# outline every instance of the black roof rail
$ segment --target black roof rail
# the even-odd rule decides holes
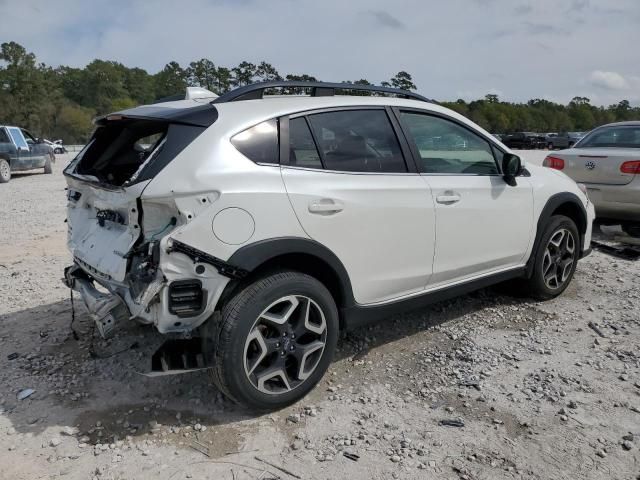
[[[433,100],[430,100],[418,94],[407,90],[371,85],[364,85],[348,83],[313,82],[299,81],[267,81],[252,84],[237,88],[220,96],[211,102],[212,104],[243,100],[262,99],[264,94],[265,90],[273,88],[306,88],[311,90],[311,96],[334,96],[336,90],[342,90],[365,91],[390,94],[402,97],[426,102],[435,103]]]

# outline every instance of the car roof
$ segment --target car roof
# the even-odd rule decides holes
[[[640,126],[640,121],[624,121],[620,122],[616,122],[603,125],[602,125],[596,128],[610,127],[623,126]]]

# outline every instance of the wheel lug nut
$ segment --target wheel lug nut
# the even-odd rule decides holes
[[[295,349],[295,347],[294,346],[290,346],[290,351],[294,351]]]
[[[280,346],[280,343],[276,343],[275,346],[277,348],[281,347]]]

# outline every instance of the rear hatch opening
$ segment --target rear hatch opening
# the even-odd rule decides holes
[[[109,121],[103,126],[97,128],[91,141],[83,152],[74,173],[82,176],[95,178],[98,183],[115,186],[125,186],[134,182],[145,165],[156,157],[161,150],[166,140],[169,124],[161,121],[122,119],[118,121]]]

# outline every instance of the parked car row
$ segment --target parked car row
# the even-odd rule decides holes
[[[579,140],[584,136],[584,132],[562,132],[558,133],[554,132],[545,133],[525,132],[516,132],[512,134],[494,134],[494,136],[503,142],[507,147],[515,149],[540,149],[547,148],[551,150],[558,148],[571,148]]]

